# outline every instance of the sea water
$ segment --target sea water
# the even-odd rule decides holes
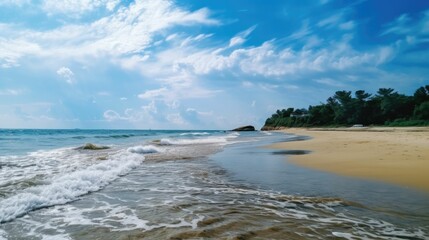
[[[241,133],[218,131],[99,130],[14,130],[2,129],[0,133],[0,239],[239,239],[429,239],[429,196],[411,190],[374,182],[341,177],[297,167],[287,162],[285,156],[263,147],[277,141],[294,140],[297,136],[264,132]],[[87,150],[80,148],[88,143],[109,148],[99,150]]]

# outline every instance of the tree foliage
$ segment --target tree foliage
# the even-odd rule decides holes
[[[337,91],[333,96],[328,98],[325,103],[309,107],[308,109],[298,109],[290,108],[279,110],[266,120],[265,127],[294,127],[317,126],[345,126],[357,124],[370,125],[386,125],[393,126],[422,125],[429,125],[429,84],[417,89],[412,97],[401,94],[390,88],[380,88],[375,95],[368,93],[363,90],[358,90],[353,95],[351,91]]]

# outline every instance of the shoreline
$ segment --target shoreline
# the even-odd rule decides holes
[[[405,128],[393,127],[366,127],[362,128],[339,128],[335,129],[325,128],[293,128],[278,130],[285,133],[311,137],[304,141],[291,141],[272,144],[268,148],[283,150],[297,150],[310,151],[310,154],[296,155],[288,155],[288,160],[297,165],[340,175],[380,181],[420,190],[429,193],[429,127],[409,127]]]

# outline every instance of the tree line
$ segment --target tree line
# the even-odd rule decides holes
[[[418,88],[411,97],[397,92],[391,88],[380,88],[375,95],[368,93],[363,90],[357,90],[353,95],[351,91],[337,91],[333,96],[328,98],[325,103],[309,107],[308,109],[303,108],[299,109],[290,108],[279,110],[266,120],[263,128],[267,129],[281,127],[300,127],[323,126],[349,126],[357,124],[367,125],[402,126],[429,126],[429,84]]]

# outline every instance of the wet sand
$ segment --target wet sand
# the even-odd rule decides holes
[[[429,127],[415,127],[411,128],[347,128],[325,129],[321,128],[299,129],[295,128],[282,130],[283,132],[306,136],[311,136],[310,140],[278,143],[270,146],[272,148],[286,150],[307,150],[312,151],[308,154],[300,155],[288,155],[288,159],[295,164],[306,167],[348,176],[377,180],[417,189],[429,192]]]

